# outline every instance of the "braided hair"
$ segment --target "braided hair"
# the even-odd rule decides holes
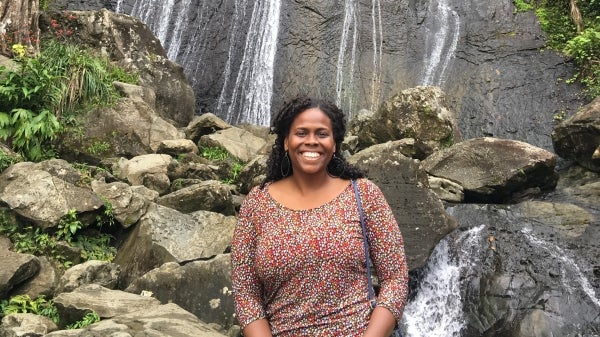
[[[277,135],[276,139],[269,157],[267,161],[267,169],[266,176],[260,187],[262,188],[269,182],[274,182],[282,179],[285,177],[282,171],[282,163],[286,152],[284,148],[284,140],[288,135],[293,122],[298,115],[306,110],[313,108],[318,108],[328,116],[332,125],[333,136],[336,146],[335,159],[330,160],[327,169],[330,175],[334,175],[343,179],[355,179],[364,177],[364,173],[346,161],[340,150],[346,130],[346,119],[343,111],[334,104],[325,100],[310,97],[301,95],[288,102],[279,111],[273,120],[270,133]],[[288,172],[293,173],[291,166]]]

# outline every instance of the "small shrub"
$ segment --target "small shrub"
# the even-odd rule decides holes
[[[0,304],[0,316],[17,313],[30,313],[47,317],[53,321],[53,322],[58,324],[59,320],[58,311],[52,300],[46,300],[43,295],[33,300],[27,295],[19,295],[12,297],[8,300],[3,300]]]
[[[82,319],[74,323],[70,324],[66,326],[66,329],[79,329],[84,328],[92,324],[100,321],[100,317],[99,316],[96,312],[92,311],[92,312],[87,313]]]
[[[225,160],[230,157],[230,153],[228,151],[221,147],[201,147],[200,150],[200,154],[201,156],[210,160],[222,161]]]

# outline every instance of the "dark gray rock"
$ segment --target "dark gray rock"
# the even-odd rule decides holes
[[[454,220],[445,212],[443,204],[436,194],[429,190],[427,176],[418,161],[404,156],[400,151],[402,144],[388,143],[370,147],[350,157],[349,162],[366,171],[368,176],[379,186],[390,205],[404,237],[408,264],[410,270],[422,267],[433,250],[440,240],[456,227]]]
[[[506,202],[527,193],[536,193],[553,189],[556,185],[559,176],[555,173],[556,155],[550,152],[523,142],[518,141],[485,137],[466,140],[443,150],[434,153],[423,161],[423,167],[430,175],[454,181],[464,188],[465,202]]]
[[[600,172],[600,98],[598,98],[581,109],[577,113],[563,121],[555,127],[552,136],[554,149],[559,156],[575,161],[585,168],[593,171]]]
[[[181,266],[176,263],[168,263],[150,271],[133,282],[125,291],[139,294],[143,291],[151,291],[154,297],[165,303],[173,302],[194,314],[203,321],[209,323],[214,323],[227,330],[235,324],[231,279],[231,268],[229,254],[225,254],[206,261],[194,261]]]
[[[115,258],[114,262],[122,266],[122,275],[119,289],[126,287],[133,281],[147,272],[168,262],[176,262],[180,263],[202,259],[207,259],[227,251],[232,240],[235,223],[235,217],[227,217],[221,214],[203,211],[199,211],[189,214],[185,214],[173,209],[155,204],[152,204],[146,213],[135,227],[127,235]]]

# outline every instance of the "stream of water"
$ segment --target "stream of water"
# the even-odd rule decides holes
[[[439,86],[443,85],[446,79],[446,71],[450,62],[453,57],[457,46],[460,33],[460,19],[457,13],[450,7],[449,0],[429,1],[428,15],[425,22],[427,31],[425,41],[425,58],[421,85],[432,85]]]
[[[451,246],[458,247],[459,252],[453,252],[450,248],[450,240],[447,236],[437,245],[428,262],[424,277],[421,282],[416,296],[407,304],[403,317],[403,325],[407,337],[459,337],[466,321],[462,309],[462,300],[461,289],[463,289],[463,283],[468,280],[463,275],[468,275],[475,266],[480,258],[480,233],[485,227],[482,225],[463,232],[453,241]]]

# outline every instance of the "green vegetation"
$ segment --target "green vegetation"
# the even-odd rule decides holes
[[[38,227],[29,225],[20,225],[6,212],[0,212],[0,234],[9,238],[14,246],[14,250],[18,252],[36,255],[45,255],[56,261],[64,268],[68,268],[75,263],[63,255],[59,245],[61,241],[80,250],[80,256],[83,261],[93,260],[112,261],[116,254],[116,248],[110,245],[112,237],[108,234],[97,231],[83,233],[84,225],[78,218],[75,210],[71,210],[59,222],[56,229],[45,231]],[[96,228],[101,229],[102,225],[112,222],[112,211],[107,209],[101,217],[97,219]]]
[[[33,300],[27,295],[18,295],[6,300],[2,300],[0,303],[0,318],[6,315],[16,313],[30,313],[44,316],[52,320],[53,322],[58,324],[59,320],[57,308],[52,300],[46,300],[44,296],[41,296]]]
[[[87,313],[82,319],[72,324],[66,326],[66,329],[79,329],[84,328],[92,324],[100,321],[100,317],[97,313],[92,311],[92,312]]]
[[[550,48],[563,52],[568,56],[572,58],[577,67],[577,72],[573,78],[568,80],[568,84],[577,81],[584,86],[584,94],[588,99],[592,99],[600,95],[600,0],[514,0],[516,12],[531,10],[535,10],[542,28],[547,34],[547,43]]]
[[[4,300],[0,301],[0,318],[10,314],[21,313],[30,313],[46,317],[53,321],[54,323],[59,324],[60,321],[57,308],[52,300],[46,300],[43,295],[35,299],[31,299],[29,295],[19,295],[11,297],[9,300]],[[79,329],[100,321],[100,316],[94,311],[88,313],[80,320],[66,326],[66,329]]]
[[[6,152],[0,149],[0,172],[4,171],[4,170],[20,161],[20,159],[19,158],[6,153]]]
[[[205,158],[211,160],[222,161],[227,159],[230,157],[230,153],[225,149],[221,147],[214,147],[210,146],[212,147],[201,147],[200,150],[200,155]]]
[[[200,156],[210,160],[219,162],[223,163],[228,162],[230,167],[230,171],[227,177],[221,181],[228,184],[234,184],[238,180],[240,172],[243,168],[243,163],[238,160],[233,158],[229,152],[225,149],[221,147],[200,147]]]
[[[32,57],[18,53],[19,48],[13,47],[17,56],[14,60],[18,63],[18,69],[13,70],[0,66],[0,137],[27,160],[37,161],[53,157],[51,142],[62,132],[68,131],[76,115],[89,111],[91,107],[112,104],[119,95],[111,83],[115,81],[137,83],[138,75],[127,73],[122,69],[110,63],[107,58],[97,56],[90,51],[77,46],[55,40],[50,40],[42,43],[40,56]],[[98,144],[91,150],[100,151],[106,148],[105,144]]]

